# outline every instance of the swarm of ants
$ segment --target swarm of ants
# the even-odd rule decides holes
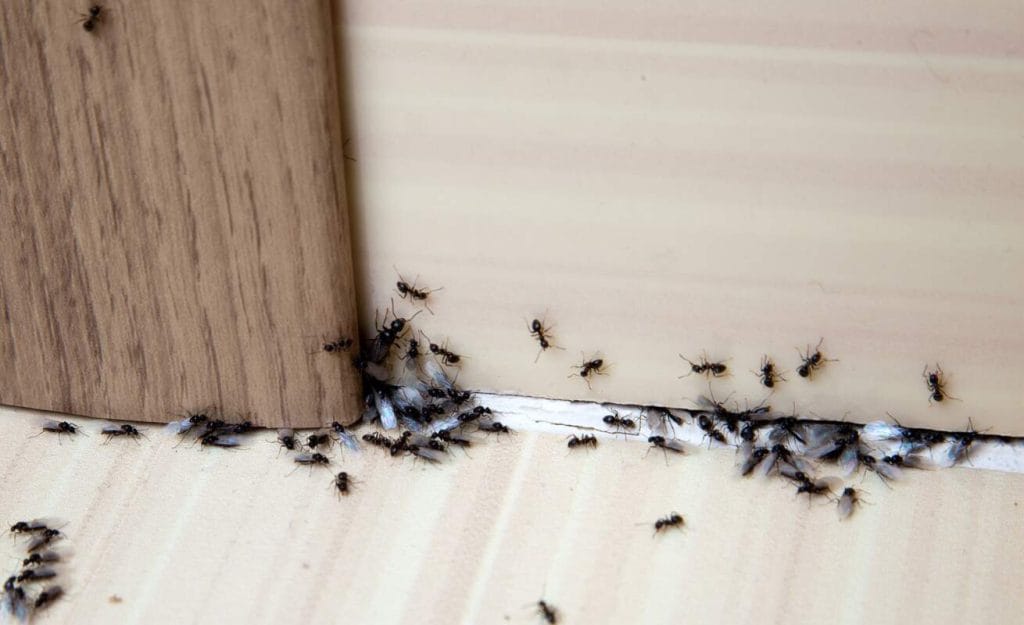
[[[840,519],[848,519],[866,499],[861,484],[846,485],[844,479],[872,475],[887,488],[906,471],[969,463],[971,451],[978,442],[1006,442],[1006,438],[975,431],[971,423],[965,432],[944,432],[877,421],[862,426],[841,421],[799,419],[798,415],[773,413],[768,406],[742,409],[701,396],[694,408],[634,407],[635,415],[607,409],[592,426],[570,425],[612,436],[635,436],[668,459],[688,453],[680,435],[688,426],[703,445],[736,448],[738,477],[773,476],[791,487],[795,496],[832,502]],[[399,314],[393,300],[362,345],[347,336],[323,342],[315,350],[354,367],[362,377],[364,409],[357,423],[378,428],[357,436],[353,427],[334,421],[318,431],[278,430],[274,442],[297,469],[308,468],[310,474],[330,468],[330,486],[340,499],[349,496],[357,482],[347,471],[331,468],[366,445],[392,458],[407,457],[426,466],[441,463],[483,441],[487,433],[496,439],[515,432],[448,373],[466,358],[411,327],[420,311]],[[24,569],[6,580],[2,608],[16,616],[45,608],[63,593],[56,585],[33,594],[25,588],[54,576],[51,565],[61,557],[47,546],[62,534],[40,521],[15,523],[9,531],[31,536]],[[165,429],[201,448],[236,448],[257,430],[247,418],[229,421],[209,410],[191,412],[168,424]],[[808,381],[835,359],[826,358],[819,344],[802,352],[795,372]],[[690,372],[711,379],[730,375],[727,360],[714,361],[704,351],[694,362],[684,356]],[[435,292],[400,278],[395,287],[401,300],[432,312],[427,304]],[[607,374],[609,365],[602,355],[583,357],[570,374],[590,385],[595,376]],[[922,373],[932,403],[948,399],[946,375],[937,364]],[[770,355],[764,355],[755,373],[763,387],[772,390],[787,378]],[[530,335],[541,347],[536,357],[555,346],[551,326],[536,318],[526,325]],[[146,437],[132,424],[108,424],[100,431],[108,440]],[[40,431],[74,439],[84,431],[69,421],[47,420]],[[683,515],[675,511],[653,521],[655,536],[686,526]],[[565,444],[571,450],[597,449],[599,438],[593,434],[573,433]],[[559,618],[554,606],[542,600],[537,602],[538,615],[551,624]]]
[[[6,578],[0,600],[0,620],[25,623],[57,601],[63,594],[62,586],[53,583],[59,575],[64,556],[56,546],[65,536],[52,520],[36,519],[31,521],[17,521],[8,528],[11,534],[26,537],[28,541],[25,546],[25,557],[22,561],[20,570]]]

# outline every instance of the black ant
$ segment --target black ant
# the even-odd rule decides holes
[[[603,358],[595,357],[588,360],[584,359],[580,364],[572,366],[574,369],[578,369],[578,373],[570,374],[569,378],[578,376],[582,378],[586,381],[588,388],[592,388],[590,380],[595,375],[602,375],[606,374],[605,364]]]
[[[129,437],[135,439],[143,435],[140,431],[132,425],[127,423],[117,426],[112,424],[104,427],[101,432],[108,437],[108,440],[118,437]]]
[[[420,289],[416,288],[416,282],[418,281],[419,275],[410,286],[399,272],[399,280],[395,285],[402,299],[409,298],[412,300],[423,302],[425,308],[432,314],[434,313],[430,308],[427,300],[430,294],[444,289],[442,287],[435,289]],[[397,268],[395,268],[397,274]]]
[[[325,342],[322,346],[322,351],[329,353],[339,353],[347,350],[353,345],[354,341],[351,338],[343,337],[333,341]]]
[[[644,406],[641,410],[641,419],[647,419],[648,427],[651,431],[659,432],[663,435],[668,433],[670,427],[674,433],[674,426],[683,426],[683,420],[666,408],[655,406]]]
[[[771,358],[767,355],[763,355],[761,360],[760,369],[756,373],[760,379],[763,386],[767,388],[774,388],[778,380],[787,381],[778,371],[777,367]]]
[[[505,425],[498,421],[492,421],[494,422],[479,424],[479,430],[489,433],[502,434],[511,434],[512,430]]]
[[[934,370],[928,371],[928,366],[926,364],[922,374],[930,393],[929,402],[935,401],[940,402],[946,398],[957,399],[947,394],[944,387],[946,383],[944,377],[944,372],[937,363]]]
[[[42,533],[37,535],[28,545],[26,549],[28,553],[34,552],[56,540],[62,537],[63,535],[59,530],[47,528]]]
[[[253,423],[248,420],[242,422],[233,424],[226,424],[228,432],[234,434],[245,434],[251,432],[254,428]]]
[[[724,377],[727,373],[727,366],[722,362],[710,362],[705,352],[701,356],[698,362],[694,363],[680,353],[679,357],[686,361],[690,366],[691,372],[681,377],[686,377],[693,374],[704,375],[711,377]]]
[[[381,363],[388,355],[392,346],[401,338],[407,324],[422,311],[418,311],[408,318],[398,317],[396,312],[394,312],[394,304],[392,300],[391,310],[385,312],[384,324],[377,329],[375,321],[375,327],[377,335],[374,341],[373,353],[368,360],[373,363]],[[387,321],[389,312],[395,317],[390,323]]]
[[[448,399],[457,406],[460,406],[471,399],[471,392],[463,390],[458,390],[454,388],[450,388],[445,393]]]
[[[857,490],[851,487],[846,487],[843,491],[837,502],[837,509],[840,520],[848,518],[852,513],[855,507],[861,503],[861,499]]]
[[[813,480],[801,471],[796,471],[787,476],[798,484],[796,491],[798,495],[804,493],[808,495],[809,499],[816,495],[821,495],[826,496],[832,493],[830,482],[828,478]]]
[[[571,449],[578,447],[586,446],[597,447],[598,442],[595,436],[590,434],[580,436],[572,435],[568,441],[567,446]]]
[[[825,362],[836,362],[836,360],[825,358],[820,350],[820,346],[824,342],[822,337],[812,353],[809,344],[806,350],[801,356],[802,363],[797,370],[799,376],[803,378],[811,378],[814,371],[823,366]]]
[[[294,451],[298,445],[293,429],[288,428],[278,430],[277,441],[282,447],[290,451]]]
[[[215,446],[225,448],[238,447],[240,444],[237,437],[216,432],[207,432],[202,435],[199,440],[201,446]]]
[[[334,477],[333,484],[337,491],[342,495],[349,495],[349,475],[345,472],[340,472]]]
[[[394,443],[393,440],[379,432],[373,432],[364,435],[362,437],[364,441],[374,446],[384,449],[390,449]]]
[[[38,520],[34,520],[29,522],[21,521],[17,522],[11,526],[9,531],[12,533],[21,533],[26,534],[40,532],[44,532],[50,528],[42,521]]]
[[[741,466],[740,472],[742,476],[749,476],[765,459],[770,453],[769,449],[765,447],[756,447],[751,449],[748,455]]]
[[[783,441],[789,438],[793,438],[805,445],[807,441],[797,432],[798,428],[802,428],[800,421],[793,416],[779,418],[773,422],[773,429],[768,438],[773,441]]]
[[[613,427],[617,429],[633,430],[637,428],[637,423],[632,418],[626,417],[620,417],[618,412],[612,409],[612,413],[604,416],[602,420],[606,425]]]
[[[418,372],[420,365],[420,359],[423,353],[420,349],[420,342],[413,338],[409,340],[405,353],[400,357],[406,361],[406,368],[412,371]]]
[[[63,594],[63,589],[59,586],[51,586],[40,592],[37,596],[34,603],[34,608],[38,610],[43,608],[60,598]]]
[[[744,441],[749,442],[753,442],[757,436],[757,427],[754,423],[748,422],[739,431],[740,438]]]
[[[306,444],[311,450],[321,446],[327,446],[329,447],[332,440],[328,433],[315,433],[307,436]]]
[[[556,625],[558,616],[556,608],[543,600],[539,600],[537,603],[539,613],[549,625]]]
[[[312,466],[315,465],[329,465],[331,460],[319,452],[311,454],[307,453],[300,454],[294,457],[294,461],[299,464],[303,464]]]
[[[79,428],[76,424],[66,421],[47,420],[42,426],[42,430],[45,432],[52,432],[62,434],[74,435],[80,432]]]
[[[648,441],[652,447],[660,448],[665,451],[680,454],[685,454],[685,449],[682,443],[674,439],[667,439],[664,437],[659,435],[649,436]]]
[[[442,363],[448,366],[459,365],[463,356],[454,353],[447,349],[447,340],[443,346],[435,344],[424,334],[422,335],[428,339],[429,348],[430,352],[441,359]]]
[[[34,553],[23,560],[23,567],[36,566],[45,563],[59,562],[61,558],[59,553],[54,551],[47,551],[40,553]]]
[[[22,570],[15,581],[20,582],[32,582],[38,580],[56,577],[57,573],[54,569],[47,567],[39,567],[37,568],[31,568]]]
[[[84,30],[91,33],[102,20],[102,13],[103,9],[102,5],[93,5],[89,7],[87,14],[80,14],[80,18],[79,23],[81,23]]]
[[[709,442],[709,447],[712,440],[719,442],[721,444],[727,444],[727,439],[723,433],[716,428],[713,421],[707,415],[701,414],[698,418],[698,426],[704,433]]]
[[[406,430],[400,435],[401,436],[390,443],[389,450],[391,455],[394,456],[406,451],[411,451],[408,439],[412,436],[412,432]]]
[[[431,434],[431,438],[438,439],[446,443],[464,448],[472,446],[472,441],[468,439],[453,435],[449,430],[442,430]]]
[[[973,429],[973,422],[969,419],[968,431],[950,434],[951,441],[946,453],[950,466],[953,466],[965,459],[970,463],[970,452],[971,446],[982,434]]]
[[[528,326],[531,336],[535,337],[540,345],[540,349],[535,358],[535,364],[543,351],[553,347],[563,349],[553,344],[553,338],[551,334],[552,327],[545,327],[543,322],[538,319],[533,319]]]
[[[675,528],[682,529],[685,524],[684,518],[680,514],[673,512],[669,515],[659,519],[654,523],[655,530],[655,534],[671,528]]]

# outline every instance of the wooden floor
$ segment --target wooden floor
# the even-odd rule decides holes
[[[912,474],[890,491],[870,477],[863,484],[872,502],[841,523],[832,505],[809,505],[780,482],[737,478],[730,450],[707,450],[668,460],[633,442],[602,442],[597,450],[569,453],[560,435],[523,432],[481,445],[441,466],[393,458],[370,449],[343,457],[335,450],[332,471],[346,470],[357,480],[351,495],[340,500],[331,489],[331,470],[297,470],[266,431],[243,450],[190,449],[153,428],[144,441],[105,440],[98,432],[75,440],[36,436],[40,415],[0,408],[0,523],[39,516],[61,516],[72,554],[61,579],[69,594],[40,623],[398,623],[435,624],[538,623],[531,604],[542,596],[561,610],[560,623],[897,623],[1014,622],[1024,610],[1018,581],[1024,577],[1024,475],[963,468]],[[686,516],[686,530],[653,537],[651,522],[674,510]],[[4,539],[8,568],[13,572],[22,544]]]

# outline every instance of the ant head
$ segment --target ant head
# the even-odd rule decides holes
[[[542,324],[539,319],[534,319],[531,323],[531,330],[534,332],[540,332],[542,329]]]

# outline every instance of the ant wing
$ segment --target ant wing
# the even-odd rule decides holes
[[[29,607],[24,597],[19,597],[12,592],[5,591],[2,600],[0,600],[0,622],[8,623],[16,621],[22,623],[27,623],[29,615]]]
[[[861,437],[867,441],[872,442],[878,442],[902,439],[904,435],[903,428],[881,421],[874,421],[864,425],[861,430]]]
[[[448,390],[454,388],[454,385],[442,368],[436,361],[430,358],[425,358],[422,363],[424,371],[428,377],[432,386]]]
[[[417,446],[411,451],[414,455],[430,462],[439,462],[444,459],[444,453],[425,446]]]
[[[390,398],[380,391],[374,391],[374,396],[377,412],[383,427],[387,430],[395,429],[398,425],[398,421],[394,406]]]
[[[904,457],[903,463],[905,467],[914,469],[931,470],[937,468],[937,466],[933,460],[921,453],[921,448],[910,452],[906,455]]]
[[[839,499],[837,503],[837,512],[840,520],[845,520],[852,514],[854,506],[856,502],[855,495],[853,494],[844,492]]]
[[[816,478],[813,483],[817,487],[823,487],[827,488],[829,493],[843,492],[842,491],[845,482],[840,478],[835,476],[825,476],[827,477]]]
[[[40,517],[28,522],[29,531],[42,531],[48,529],[60,529],[67,525],[67,521],[63,519],[55,517]]]
[[[881,460],[875,463],[875,471],[883,478],[887,480],[898,480],[902,475],[902,471],[899,466],[885,462]]]
[[[353,451],[360,451],[360,446],[358,441],[354,435],[348,432],[342,432],[338,434],[340,442],[347,448]]]
[[[768,456],[758,453],[754,453],[757,449],[750,443],[744,443],[740,448],[740,456],[742,461],[739,467],[741,476],[748,476],[766,460]]]
[[[382,363],[388,356],[392,347],[396,344],[397,340],[393,336],[390,340],[384,339],[379,335],[372,340],[367,357],[367,361],[374,363]]]
[[[839,450],[840,443],[834,439],[830,440],[815,440],[816,445],[810,445],[810,438],[809,445],[804,451],[804,455],[810,458],[818,460],[831,456]],[[854,446],[846,446],[849,448]],[[856,453],[855,448],[853,453]]]
[[[859,465],[859,451],[856,445],[848,445],[843,450],[838,460],[838,463],[843,475],[848,477],[854,473]]]
[[[394,403],[401,409],[411,406],[417,409],[422,409],[423,405],[423,398],[419,391],[412,387],[402,386],[397,388],[393,396]]]
[[[947,466],[951,467],[961,462],[966,458],[969,445],[961,438],[955,438],[950,444],[946,454]]]
[[[172,421],[166,424],[163,429],[167,432],[177,435],[181,435],[187,433],[194,425],[188,418],[176,421]]]
[[[647,411],[645,418],[649,430],[664,437],[668,437],[667,419],[663,413],[652,411]]]
[[[802,479],[801,474],[802,472],[790,463],[780,461],[778,464],[778,471],[781,476],[795,480]],[[808,474],[803,474],[804,478]]]
[[[662,444],[661,446],[666,449],[682,454],[686,454],[686,448],[683,442],[678,440],[674,438],[667,438]]]
[[[779,461],[777,452],[768,452],[758,466],[758,473],[763,477],[767,477],[776,467]]]
[[[839,432],[839,426],[828,424],[807,424],[802,429],[802,434],[805,441],[806,450],[805,454],[809,456],[819,458],[828,453],[821,453],[821,455],[814,455],[814,452],[820,452],[829,448],[834,449]]]
[[[236,447],[240,445],[240,441],[238,437],[233,435],[227,436],[217,436],[216,440],[212,444],[219,447]]]
[[[408,431],[417,433],[423,430],[423,427],[420,423],[413,419],[404,415],[400,415],[399,419],[403,427]]]
[[[436,421],[432,424],[431,428],[433,433],[453,430],[461,424],[457,415],[453,415],[444,419]]]

